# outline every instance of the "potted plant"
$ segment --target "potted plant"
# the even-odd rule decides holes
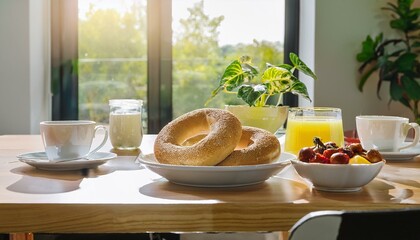
[[[294,53],[290,53],[289,57],[292,65],[286,64],[274,65],[267,62],[266,68],[262,73],[253,65],[249,56],[244,56],[230,63],[226,68],[220,80],[217,88],[211,92],[211,96],[207,103],[217,95],[222,92],[228,94],[236,94],[237,97],[243,100],[246,104],[237,106],[227,105],[226,109],[233,112],[241,121],[244,125],[260,127],[268,130],[274,133],[283,125],[286,119],[288,107],[282,105],[282,95],[288,92],[300,95],[311,101],[307,91],[306,85],[295,76],[294,72],[298,70],[315,79],[317,78],[311,69]],[[277,101],[269,101],[273,98],[277,98]]]
[[[420,124],[420,111],[419,107],[420,95],[420,65],[419,61],[420,43],[420,24],[419,19],[420,9],[412,7],[413,0],[398,0],[397,4],[387,3],[387,6],[382,8],[383,10],[390,11],[392,15],[390,22],[390,27],[396,31],[399,37],[393,37],[385,40],[383,32],[373,38],[369,35],[362,43],[362,51],[357,54],[357,61],[361,63],[358,71],[361,73],[358,87],[361,92],[365,84],[374,72],[379,72],[377,87],[377,97],[381,99],[379,93],[383,82],[389,82],[390,101],[395,101],[399,102],[412,111],[415,121]]]

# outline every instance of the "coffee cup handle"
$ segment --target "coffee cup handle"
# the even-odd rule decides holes
[[[93,150],[88,153],[87,156],[92,155],[90,154],[96,153],[99,149],[103,147],[107,141],[108,137],[108,131],[106,127],[101,125],[97,125],[99,126],[96,126],[94,130],[95,131],[94,134],[95,138],[96,136],[97,131],[102,130],[104,130],[104,137],[100,145]]]
[[[420,138],[419,131],[419,125],[416,123],[405,123],[403,127],[404,129],[404,131],[405,137],[408,133],[409,129],[413,128],[414,132],[414,137],[413,142],[406,146],[402,147],[399,148],[398,151],[412,147],[413,147],[418,144]]]

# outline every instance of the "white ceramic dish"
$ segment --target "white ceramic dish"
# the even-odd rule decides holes
[[[387,160],[394,161],[403,161],[412,160],[412,159],[420,154],[419,152],[381,152],[382,157]]]
[[[68,161],[60,162],[56,162],[48,160],[45,152],[29,152],[31,153],[26,153],[18,155],[17,158],[22,162],[39,169],[53,171],[64,171],[86,169],[91,168],[95,168],[103,164],[109,160],[117,157],[116,153],[104,152],[97,152],[90,155],[88,159],[80,159]]]
[[[408,149],[404,149],[399,152],[381,152],[382,157],[387,160],[394,161],[404,161],[411,160],[415,157],[419,155],[420,155],[420,146],[419,144],[414,147]]]
[[[332,164],[310,163],[303,162],[296,159],[291,160],[291,161],[297,173],[302,177],[310,181],[315,189],[324,191],[345,192],[359,191],[362,186],[366,185],[376,177],[386,162],[384,161],[372,164]]]
[[[178,165],[162,164],[156,161],[154,154],[150,154],[139,157],[140,163],[150,170],[172,182],[177,184],[190,186],[203,187],[232,187],[249,185],[263,182],[272,176],[278,173],[286,166],[290,164],[290,160],[296,158],[294,155],[287,153],[282,153],[279,158],[272,163],[268,164],[241,166],[188,166]]]

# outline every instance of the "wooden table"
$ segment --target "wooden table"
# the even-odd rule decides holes
[[[156,232],[196,232],[288,231],[299,218],[312,211],[323,210],[362,210],[412,208],[420,208],[420,159],[405,162],[387,163],[377,178],[358,192],[348,193],[331,193],[314,190],[289,167],[278,176],[270,179],[264,183],[245,187],[227,188],[203,188],[189,187],[173,184],[145,169],[141,169],[135,161],[136,156],[121,156],[87,172],[76,171],[58,172],[39,170],[18,161],[15,156],[20,153],[43,150],[41,138],[37,135],[0,136],[0,232],[79,233],[126,233],[151,231]],[[146,135],[141,147],[144,153],[151,153],[154,136]],[[111,149],[109,144],[101,150],[107,151]]]

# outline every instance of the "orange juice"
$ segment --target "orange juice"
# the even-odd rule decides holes
[[[344,138],[343,127],[341,118],[339,119],[333,119],[329,117],[311,116],[302,116],[301,117],[297,117],[288,120],[287,125],[287,129],[285,139],[285,151],[293,154],[298,155],[301,148],[306,147],[314,146],[313,139],[315,137],[319,137],[324,143],[330,141],[335,142],[339,146],[344,146]]]

